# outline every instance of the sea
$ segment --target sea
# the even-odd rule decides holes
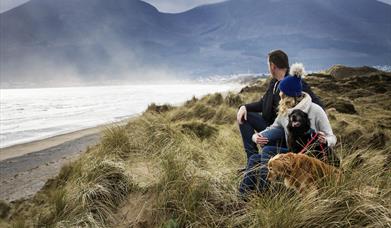
[[[178,105],[193,97],[200,97],[209,93],[230,91],[239,89],[239,84],[197,84],[148,85],[132,85],[110,86],[82,87],[47,88],[21,89],[0,89],[0,149],[14,145],[30,142],[101,125],[120,121],[132,116],[142,113],[152,103]]]

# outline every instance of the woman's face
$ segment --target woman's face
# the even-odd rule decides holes
[[[281,99],[284,97],[284,94],[281,90],[279,94],[279,95]]]

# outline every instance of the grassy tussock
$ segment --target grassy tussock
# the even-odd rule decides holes
[[[132,134],[135,140],[135,141],[139,141],[144,142],[143,145],[144,154],[153,155],[157,156],[169,150],[182,142],[183,134],[178,126],[173,123],[169,122],[166,118],[150,115],[152,116],[145,116],[141,121],[140,126],[138,135]]]
[[[178,224],[184,224],[190,222],[196,222],[198,216],[195,212],[201,209],[201,202],[207,197],[209,188],[208,184],[208,180],[195,176],[189,165],[190,157],[176,156],[173,154],[168,154],[162,162],[163,174],[161,177],[157,191],[159,193],[158,198],[159,204],[163,209],[162,214],[166,214],[167,217],[174,217]]]
[[[193,135],[201,139],[206,139],[211,137],[217,133],[218,131],[216,128],[208,124],[201,122],[197,121],[193,121],[191,122],[186,122],[181,124],[182,130],[183,133]]]
[[[0,200],[0,219],[5,219],[8,215],[11,209],[11,206],[10,208],[9,204],[2,200]]]
[[[184,103],[184,107],[191,107],[200,100],[194,96],[189,100],[188,100]]]
[[[96,227],[104,226],[108,222],[113,220],[113,213],[123,200],[125,200],[130,191],[135,187],[131,180],[125,173],[126,171],[122,162],[108,159],[98,160],[94,160],[90,158],[92,162],[84,163],[76,163],[69,165],[62,169],[62,174],[80,169],[80,173],[73,173],[67,176],[68,180],[65,186],[59,186],[55,188],[47,190],[48,200],[48,208],[38,214],[37,220],[33,224],[39,227],[48,227],[52,226],[65,227],[83,226]]]
[[[224,99],[221,93],[213,93],[215,94],[211,94],[207,96],[204,96],[201,100],[201,102],[205,102],[207,104],[211,106],[216,106],[221,105],[224,101]]]
[[[61,169],[57,179],[55,179],[59,181],[56,184],[56,186],[64,186],[68,180],[71,180],[71,178],[75,178],[81,176],[82,174],[82,167],[81,160],[77,160],[77,161],[72,162],[64,165]]]
[[[234,193],[236,189],[232,183],[232,174],[226,173],[226,175],[222,172],[209,167],[196,159],[192,158],[188,153],[182,154],[178,150],[177,152],[169,153],[162,159],[162,173],[157,186],[158,200],[158,204],[157,208],[162,208],[156,212],[156,216],[160,218],[160,222],[168,221],[168,223],[173,223],[180,227],[195,227],[208,225],[209,226],[219,226],[222,222],[219,218],[221,214],[228,213],[237,206],[236,196]]]
[[[106,128],[103,132],[103,136],[101,142],[101,149],[103,154],[113,154],[118,156],[121,158],[125,158],[130,155],[131,152],[133,148],[132,147],[130,140],[131,140],[128,135],[125,127],[121,126],[113,126],[115,127]]]
[[[261,195],[254,195],[250,200],[247,206],[237,212],[238,214],[233,218],[228,220],[228,226],[233,227],[289,227],[300,222],[299,213],[300,215],[299,205],[296,203],[300,201],[298,196],[293,194],[292,192],[281,188],[280,189],[276,188],[276,190],[265,193]]]
[[[91,214],[93,218],[103,224],[107,220],[111,219],[112,211],[126,198],[132,187],[132,182],[125,174],[124,164],[120,162],[109,160],[104,160],[92,164],[84,169],[80,178],[76,179],[69,190],[71,196],[70,201],[74,206],[74,210],[78,211],[87,212],[89,216]],[[80,221],[76,221],[76,223],[84,223],[83,219]]]
[[[168,104],[158,105],[154,103],[152,103],[147,107],[146,112],[148,112],[163,113],[171,110],[175,108],[174,107]]]
[[[219,125],[230,124],[235,121],[236,111],[237,109],[243,101],[240,95],[234,95],[233,93],[229,93],[225,98],[219,93],[217,93],[210,95],[206,96],[199,101],[194,98],[190,101],[186,102],[185,106],[177,108],[177,109],[168,115],[169,119],[174,122],[179,121],[189,121],[193,120],[198,119],[204,122],[211,122]]]
[[[196,116],[203,121],[207,121],[213,118],[216,112],[217,111],[213,108],[205,104],[201,103],[197,103],[189,109],[179,109],[175,112],[172,114],[171,119],[173,121],[178,121],[191,120]]]
[[[231,124],[235,123],[235,121],[236,113],[237,109],[229,108],[225,106],[222,106],[218,108],[216,113],[212,121],[213,122],[220,125]]]
[[[242,98],[239,94],[235,94],[231,92],[229,92],[224,101],[226,105],[231,106],[229,107],[238,108],[241,104],[242,106],[243,102]]]

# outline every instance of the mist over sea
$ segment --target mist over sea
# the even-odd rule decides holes
[[[119,121],[136,114],[143,112],[151,102],[158,104],[168,103],[175,105],[185,101],[189,99],[193,96],[199,97],[209,93],[222,92],[237,88],[239,86],[235,84],[175,84],[171,85],[135,85],[113,86],[86,87],[49,88],[27,89],[0,89],[0,148],[42,139],[99,125]]]

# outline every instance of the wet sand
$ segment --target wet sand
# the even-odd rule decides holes
[[[35,194],[45,183],[48,179],[57,175],[63,165],[75,159],[90,146],[96,145],[100,140],[103,129],[114,124],[108,124],[53,137],[33,142],[13,146],[6,148],[0,149],[0,199],[9,202],[19,199],[29,197]],[[122,125],[127,123],[130,119],[115,123],[117,125]]]

